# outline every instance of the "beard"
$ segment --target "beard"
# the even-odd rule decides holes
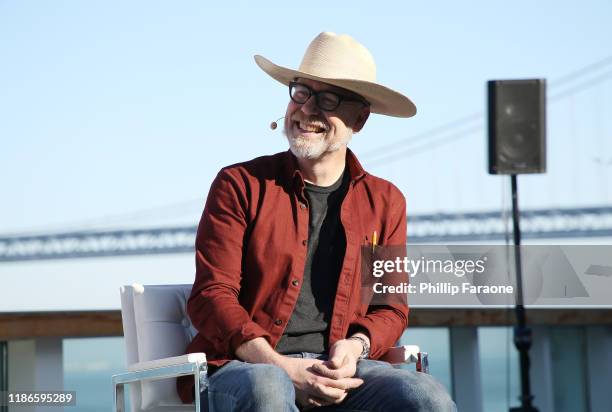
[[[335,138],[333,142],[326,139],[329,129],[325,132],[321,133],[317,136],[308,138],[296,133],[293,127],[293,121],[291,121],[288,128],[285,124],[283,132],[289,144],[291,152],[298,158],[311,160],[318,159],[325,154],[337,151],[347,146],[351,139],[353,134],[352,130],[348,128],[346,135]]]

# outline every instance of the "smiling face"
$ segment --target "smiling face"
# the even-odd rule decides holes
[[[314,94],[303,105],[290,100],[287,107],[284,124],[284,132],[287,138],[292,152],[297,158],[316,160],[327,154],[345,149],[353,133],[360,131],[369,115],[369,107],[358,101],[343,100],[339,106],[333,111],[323,111],[317,105]],[[307,86],[315,92],[329,91],[350,99],[358,97],[347,90],[324,83],[308,79],[297,79],[299,83]]]

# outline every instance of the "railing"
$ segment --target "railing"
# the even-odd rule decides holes
[[[88,337],[123,336],[120,310],[109,310],[107,311],[83,311],[0,313],[0,340],[26,339],[46,337]],[[435,308],[411,308],[409,322],[411,327],[470,327],[493,326],[513,326],[516,318],[512,309],[493,308],[489,309]],[[612,309],[569,309],[565,308],[545,309],[527,309],[527,322],[531,325],[565,326],[572,325],[612,325]]]

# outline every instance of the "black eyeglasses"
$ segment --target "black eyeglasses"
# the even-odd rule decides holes
[[[324,111],[335,111],[343,101],[352,101],[359,102],[369,107],[369,103],[363,99],[351,98],[328,91],[324,91],[316,92],[309,87],[295,81],[289,82],[289,91],[292,101],[299,104],[304,104],[309,100],[311,96],[315,96],[315,101],[318,108]]]

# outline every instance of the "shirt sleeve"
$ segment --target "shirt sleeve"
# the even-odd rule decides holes
[[[377,359],[384,355],[399,339],[406,328],[408,323],[408,305],[406,304],[373,305],[369,306],[365,316],[358,317],[351,324],[348,332],[349,336],[358,331],[366,331],[370,339],[370,358]],[[406,245],[406,200],[399,190],[395,189],[391,204],[393,205],[390,211],[388,220],[385,226],[387,230],[383,245]]]
[[[262,336],[270,341],[270,334],[258,324],[253,321],[238,299],[241,285],[243,253],[243,246],[247,229],[248,201],[245,195],[246,187],[244,180],[235,176],[230,170],[224,169],[217,176],[211,186],[202,217],[199,224],[196,239],[196,272],[194,284],[187,306],[187,311],[194,326],[206,341],[210,342],[217,352],[234,356],[236,350],[242,343]]]

